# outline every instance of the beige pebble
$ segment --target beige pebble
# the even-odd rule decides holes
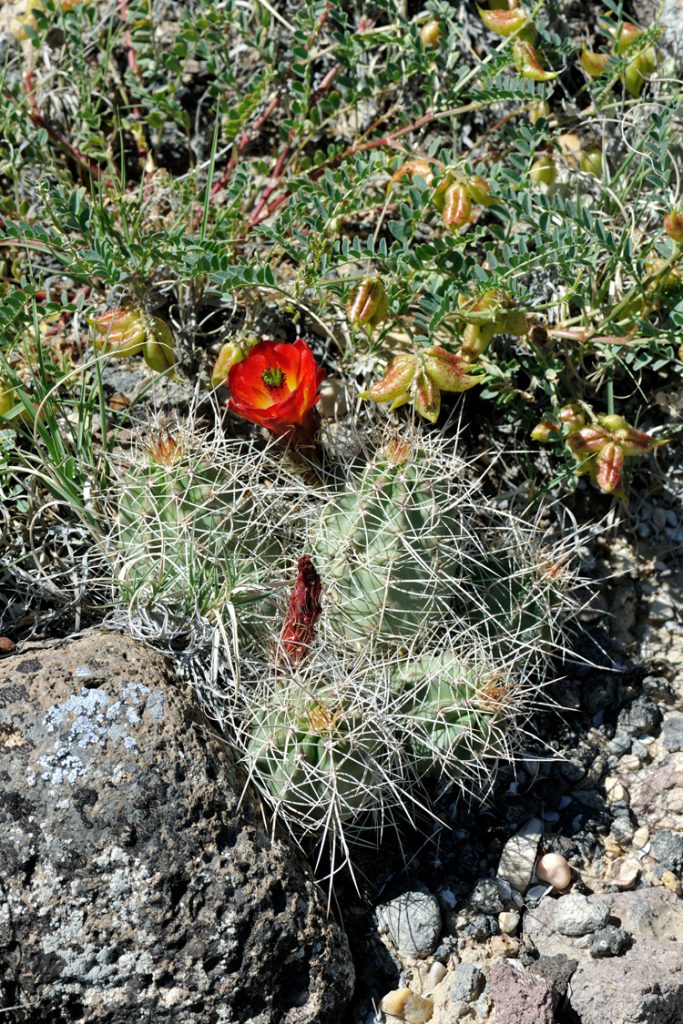
[[[520,915],[515,911],[503,911],[498,916],[498,924],[501,932],[506,935],[514,935],[518,927],[520,919]]]
[[[662,873],[661,878],[663,885],[675,893],[676,895],[681,896],[683,888],[679,879],[675,873],[667,869]]]
[[[619,761],[619,769],[629,772],[634,772],[639,770],[641,766],[640,759],[631,754],[624,754]]]
[[[646,826],[640,826],[634,833],[631,842],[634,849],[642,849],[649,842],[650,836],[649,828]]]
[[[405,988],[390,991],[381,1001],[381,1008],[384,1013],[402,1019],[407,998],[411,995],[410,989]]]
[[[434,1007],[432,1000],[414,993],[410,993],[405,1002],[403,1017],[405,1024],[425,1024],[432,1019]]]
[[[555,853],[549,853],[542,856],[539,860],[536,866],[536,875],[539,881],[552,885],[554,889],[561,890],[565,889],[570,885],[572,876],[571,869],[567,861],[562,855]]]
[[[634,857],[620,857],[610,864],[607,871],[607,879],[621,889],[625,890],[633,887],[640,874],[640,864]]]
[[[441,983],[447,972],[446,967],[441,963],[437,961],[431,965],[427,979],[430,989]]]
[[[607,804],[613,804],[619,802],[629,803],[629,795],[628,791],[617,777],[609,776],[604,782]]]

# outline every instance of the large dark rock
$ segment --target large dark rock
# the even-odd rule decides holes
[[[284,840],[271,838],[251,797],[240,803],[243,780],[163,658],[117,634],[95,634],[58,647],[32,648],[0,662],[0,1008],[23,1007],[16,1014],[0,1012],[3,1022],[129,1024],[133,1021],[211,1024],[320,1024],[342,1020],[354,978],[345,935],[325,913],[325,901],[301,859]]]

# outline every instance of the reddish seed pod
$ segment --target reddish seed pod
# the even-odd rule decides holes
[[[677,243],[683,243],[683,212],[672,210],[664,219],[664,228],[667,234]]]
[[[388,310],[388,302],[382,281],[378,278],[366,278],[357,289],[353,292],[347,305],[347,315],[350,322],[357,326],[363,326],[371,328],[384,319]]]
[[[470,222],[472,211],[472,201],[464,185],[457,181],[447,189],[442,215],[442,219],[445,226],[450,229],[457,230]]]

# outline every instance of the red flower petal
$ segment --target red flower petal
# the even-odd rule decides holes
[[[231,393],[229,409],[246,419],[280,432],[284,429],[300,424],[306,414],[318,401],[318,388],[326,372],[318,366],[310,349],[303,339],[298,339],[292,344],[263,341],[255,346],[246,359],[231,368],[228,377],[228,383]],[[281,371],[282,383],[277,386],[267,383],[263,376],[268,372]]]

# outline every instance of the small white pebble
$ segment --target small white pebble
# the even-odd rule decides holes
[[[503,911],[498,916],[498,924],[501,932],[505,935],[514,935],[518,927],[520,919],[520,915],[515,911]]]
[[[633,848],[639,850],[646,846],[650,838],[649,828],[646,826],[640,826],[634,833],[631,840]]]
[[[550,853],[542,856],[539,860],[536,866],[536,876],[539,881],[547,883],[557,890],[561,891],[565,889],[570,885],[572,876],[571,869],[567,861],[562,855],[555,853]]]
[[[428,975],[428,983],[430,987],[430,991],[432,989],[441,982],[447,973],[446,968],[442,963],[435,961],[430,968]]]

